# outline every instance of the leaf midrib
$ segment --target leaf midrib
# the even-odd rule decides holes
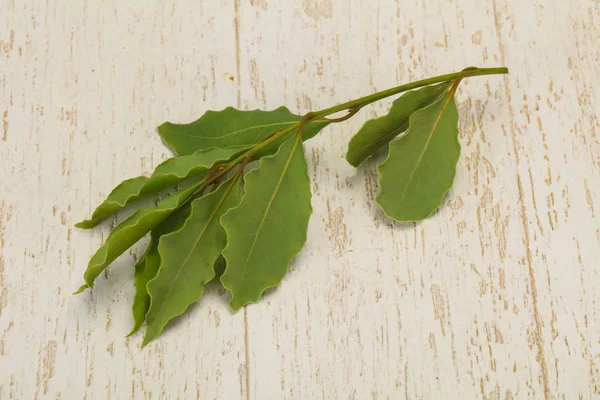
[[[270,124],[257,125],[249,127],[235,131],[219,136],[213,137],[199,136],[190,134],[185,132],[172,130],[170,133],[190,137],[194,139],[219,140],[224,138],[230,136],[242,133],[248,131],[261,128],[265,128],[282,125],[290,125],[298,123],[298,121],[283,121],[279,122]]]
[[[406,184],[402,195],[398,203],[400,207],[404,200],[408,192],[407,188],[409,187],[420,164],[424,156],[428,149],[434,134],[449,104],[452,99],[452,94],[448,94],[447,99],[439,113],[434,123],[430,132],[426,143],[413,169],[410,174]]]
[[[245,277],[248,265],[249,260],[252,255],[257,242],[261,231],[276,195],[286,174],[299,142],[301,137],[297,134],[294,145],[287,160],[282,172],[264,213],[262,219],[256,232],[255,237],[245,262],[244,266],[242,270],[242,277]]]

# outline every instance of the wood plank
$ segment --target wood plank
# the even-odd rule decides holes
[[[501,0],[448,2],[441,0],[304,0],[293,3],[275,0],[170,2],[49,2],[0,0],[0,155],[4,167],[0,179],[0,398],[224,398],[228,399],[335,398],[466,398],[499,399],[534,398],[594,398],[600,396],[600,277],[600,118],[600,4],[594,0],[533,1]],[[390,100],[367,108],[350,121],[330,127],[306,145],[313,194],[309,241],[279,288],[269,291],[262,301],[233,314],[227,309],[228,294],[214,284],[204,298],[147,348],[140,350],[141,337],[123,338],[131,327],[132,265],[144,250],[143,243],[115,262],[91,294],[71,296],[93,251],[102,243],[116,219],[91,232],[72,229],[123,179],[149,172],[170,154],[154,131],[162,121],[189,122],[208,110],[234,105],[244,109],[272,109],[284,104],[301,114],[406,82],[472,66],[509,66],[509,76],[472,78],[462,83],[458,95],[462,152],[455,184],[438,213],[422,224],[391,224],[376,207],[377,179],[375,168],[382,155],[355,170],[343,160],[348,140],[366,119],[385,113]]]

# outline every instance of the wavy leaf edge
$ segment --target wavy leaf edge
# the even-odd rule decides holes
[[[175,230],[164,235],[160,239],[157,248],[160,255],[160,264],[155,277],[149,280],[146,284],[146,290],[150,297],[150,304],[146,314],[146,321],[148,316],[153,309],[154,299],[152,295],[153,289],[152,290],[153,282],[157,281],[160,277],[165,265],[165,258],[160,250],[165,248],[165,241],[183,232],[202,206],[202,202],[209,201],[209,196],[217,197],[222,195],[213,214],[206,222],[205,229],[213,222],[215,216],[226,201],[232,190],[236,190],[236,185],[239,185],[239,177],[234,176],[224,182],[214,191],[194,200],[191,204],[191,209],[183,224]],[[142,347],[144,347],[150,342],[159,336],[170,321],[184,314],[191,305],[199,301],[204,293],[204,286],[215,278],[216,274],[215,269],[216,264],[219,258],[222,254],[223,249],[221,249],[211,264],[212,272],[211,276],[201,283],[203,287],[201,292],[192,300],[187,304],[182,307],[181,311],[174,314],[168,319],[164,321],[157,327],[158,331],[155,336],[148,336],[148,329],[143,340]],[[163,310],[166,303],[162,303],[156,314],[160,314]],[[199,239],[187,257],[189,258],[198,244]],[[225,194],[219,191],[227,185],[231,186],[225,190]],[[216,222],[223,229],[219,218]],[[153,321],[147,321],[147,325]],[[182,266],[177,275],[181,272]],[[175,287],[171,287],[171,290]]]
[[[251,145],[238,145],[236,146],[228,146],[224,148],[214,147],[199,150],[191,154],[170,158],[160,163],[155,169],[154,173],[150,177],[142,176],[135,177],[123,181],[112,190],[106,198],[94,211],[91,218],[77,223],[75,227],[82,229],[91,229],[97,225],[112,214],[124,208],[131,203],[131,199],[140,200],[146,197],[153,195],[157,193],[148,193],[142,194],[145,187],[155,177],[161,176],[165,179],[171,177],[181,180],[186,180],[203,173],[192,174],[191,171],[200,167],[205,167],[208,169],[217,163],[227,161],[237,153],[234,153],[226,159],[222,157],[215,160],[210,164],[191,164],[186,171],[182,174],[175,172],[171,172],[156,174],[157,171],[166,164],[171,163],[177,158],[191,158],[196,157],[201,153],[208,153],[217,150],[235,150],[235,152],[240,152],[248,149],[252,147]],[[138,187],[136,192],[131,192],[126,198],[121,201],[110,200],[110,198],[117,190],[130,183],[140,180],[144,182]],[[107,208],[113,209],[107,214],[98,212]],[[175,183],[161,190],[167,190],[168,187],[177,185],[179,183]]]

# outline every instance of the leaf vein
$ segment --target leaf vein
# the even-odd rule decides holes
[[[201,136],[195,135],[180,131],[175,131],[177,130],[170,131],[171,134],[175,134],[190,137],[194,139],[219,140],[226,137],[242,133],[248,131],[260,128],[266,129],[266,128],[283,125],[290,125],[295,124],[299,121],[283,121],[281,122],[273,123],[271,124],[257,125],[238,130],[219,136],[215,137],[211,137]]]
[[[433,135],[443,116],[453,96],[449,94],[438,115],[430,131],[428,138],[422,151],[415,165],[410,174],[404,189],[401,197],[398,202],[399,208],[404,200],[408,192],[407,188],[409,187],[413,180],[416,172],[419,167],[424,156],[428,149],[432,139]]]
[[[242,276],[246,276],[246,273],[249,260],[253,253],[261,231],[271,207],[274,200],[278,192],[282,182],[288,170],[294,155],[299,142],[301,140],[301,136],[297,135],[296,139],[289,156],[283,169],[279,179],[276,185],[272,195],[268,203],[258,228],[255,235],[254,240],[251,246],[242,271]]]

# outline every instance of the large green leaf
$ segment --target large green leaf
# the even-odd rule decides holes
[[[233,146],[225,148],[213,148],[201,150],[188,155],[171,158],[160,164],[150,177],[137,177],[124,181],[115,188],[106,199],[94,212],[92,218],[78,223],[75,227],[88,229],[93,227],[107,217],[123,208],[127,205],[146,196],[155,194],[206,172],[217,163],[227,161],[233,156],[251,147],[247,146]]]
[[[189,306],[200,298],[204,291],[204,285],[215,277],[215,264],[227,244],[227,236],[220,222],[221,216],[233,207],[239,205],[241,192],[238,177],[233,177],[213,192],[192,202],[190,216],[181,229],[161,237],[158,247],[161,259],[161,266],[157,276],[146,285],[151,298],[151,306],[146,316],[147,326],[143,347],[159,335],[169,320],[183,313]]]
[[[92,257],[84,274],[85,284],[75,293],[80,293],[87,288],[92,288],[95,280],[103,270],[119,256],[164,220],[195,193],[202,183],[198,183],[171,195],[160,202],[157,206],[143,208],[137,211],[114,229],[108,237],[104,244]]]
[[[392,107],[387,115],[367,121],[359,131],[354,135],[349,143],[349,147],[346,156],[346,160],[352,165],[356,167],[379,149],[387,144],[393,139],[408,128],[409,122],[409,117],[416,111],[431,104],[442,95],[445,90],[449,87],[450,83],[446,83],[437,85],[424,87],[417,90],[407,92],[392,103]]]
[[[147,283],[155,277],[159,270],[161,258],[158,249],[159,240],[161,236],[180,229],[185,223],[190,213],[189,203],[186,203],[151,231],[151,239],[147,250],[144,256],[135,266],[135,276],[134,278],[136,291],[132,307],[132,313],[134,320],[134,327],[128,336],[132,335],[138,331],[145,320],[146,315],[150,306],[150,296],[147,289]]]
[[[448,93],[431,105],[418,111],[411,115],[407,133],[391,142],[387,159],[378,168],[380,179],[380,192],[377,198],[378,203],[388,217],[398,221],[418,221],[429,217],[441,204],[444,196],[452,185],[460,152],[460,145],[458,141],[458,115],[452,93]]]
[[[308,222],[312,211],[310,187],[302,144],[297,135],[283,144],[275,155],[262,158],[259,167],[249,173],[245,181],[245,193],[239,206],[229,211],[221,220],[227,234],[228,242],[223,254],[227,264],[225,272],[221,279],[224,286],[231,291],[232,297],[230,304],[232,309],[236,310],[248,303],[258,300],[265,289],[278,285],[288,268],[290,261],[302,248],[306,240]]]
[[[167,121],[158,128],[159,133],[163,139],[177,154],[184,155],[202,149],[217,147],[222,148],[237,145],[252,145],[257,143],[273,132],[291,127],[300,121],[303,117],[291,113],[286,107],[281,107],[271,111],[254,110],[250,111],[243,111],[229,107],[220,111],[208,111],[196,121],[188,124],[174,124]],[[325,120],[312,122],[304,127],[303,140],[310,139],[329,123]],[[257,157],[274,153],[285,139],[282,138],[267,147],[257,154]]]

